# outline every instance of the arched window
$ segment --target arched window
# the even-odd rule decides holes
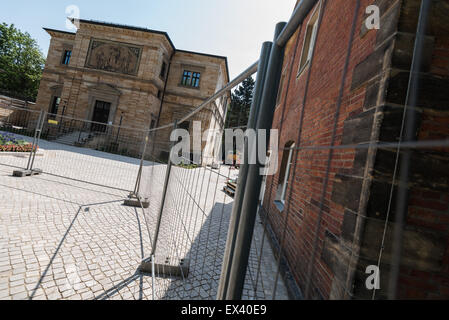
[[[279,181],[276,200],[283,205],[285,204],[286,196],[286,192],[288,187],[288,183],[291,169],[295,144],[293,141],[289,141],[284,148],[281,165],[279,175]]]

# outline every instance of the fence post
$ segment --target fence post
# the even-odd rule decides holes
[[[239,221],[248,172],[248,163],[244,162],[240,169],[238,180],[238,186],[235,194],[234,203],[231,216],[226,247],[225,250],[223,261],[222,271],[217,294],[217,300],[224,300],[226,294],[229,278],[230,266],[230,262],[234,252],[236,233]],[[272,42],[265,42],[262,47],[260,56],[257,76],[253,99],[248,122],[247,129],[255,129],[257,119],[265,83],[267,67],[272,46]],[[245,139],[245,150],[248,150],[247,140]]]
[[[422,72],[423,55],[425,43],[426,29],[431,16],[432,4],[430,1],[422,1],[420,8],[411,68],[406,99],[404,106],[404,112],[399,144],[397,151],[394,179],[398,182],[398,186],[395,209],[396,215],[393,226],[393,239],[389,280],[388,299],[397,299],[398,289],[398,282],[401,265],[401,256],[403,241],[404,225],[408,210],[410,173],[412,157],[412,150],[408,149],[404,150],[401,156],[401,143],[406,142],[417,141],[417,123],[418,119],[416,110],[418,105],[420,77],[419,73]],[[399,177],[396,179],[396,171],[399,171]],[[385,218],[388,222],[389,215]],[[376,297],[373,292],[373,299]],[[380,259],[378,265],[380,267]]]
[[[143,208],[147,208],[149,207],[149,203],[146,198],[145,201],[140,201],[142,200],[140,196],[140,185],[143,168],[144,160],[148,142],[149,140],[149,133],[145,138],[143,146],[143,149],[141,157],[140,162],[138,173],[137,175],[135,187],[133,192],[131,192],[127,199],[124,201],[124,205],[129,206],[138,207],[142,206]]]
[[[37,170],[33,170],[33,167],[37,150],[40,140],[47,114],[47,112],[44,112],[41,121],[40,126],[38,132],[36,144],[33,148],[32,151],[33,151],[33,155],[30,168],[29,170],[33,171],[39,174],[40,173],[42,173],[42,170],[36,169]]]
[[[23,177],[37,175],[42,173],[42,170],[38,169],[33,169],[34,162],[42,131],[45,119],[44,113],[43,109],[39,114],[38,120],[36,126],[33,141],[31,148],[30,154],[28,159],[27,168],[24,170],[13,170],[13,176],[18,177]]]
[[[248,164],[248,175],[245,188],[243,195],[243,201],[237,231],[235,242],[235,248],[230,266],[228,285],[226,292],[226,300],[237,300],[241,299],[245,280],[252,240],[255,222],[257,214],[258,204],[262,181],[262,177],[260,173],[260,163]],[[269,133],[272,123],[281,74],[284,55],[284,48],[279,46],[274,43],[272,47],[268,67],[261,103],[256,126],[256,130],[268,130],[266,137],[269,142]],[[274,42],[285,27],[286,23],[282,22],[277,24],[275,33]],[[251,146],[257,153],[257,145]]]
[[[137,197],[139,197],[140,189],[140,185],[143,168],[144,160],[147,147],[149,139],[149,135],[148,135],[145,137],[143,149],[140,161],[140,165],[138,174],[134,191],[134,195]]]
[[[33,151],[34,151],[37,138],[43,115],[43,110],[41,110],[37,121],[33,139],[32,146],[29,157],[26,170],[31,170],[30,166],[33,155]]]
[[[153,257],[153,261],[156,252],[157,244],[162,218],[167,192],[170,176],[172,166],[171,155],[172,148],[170,147],[169,157],[166,172],[163,190],[161,204],[159,211],[156,228],[154,237],[152,250],[151,255]],[[177,129],[177,120],[176,120],[173,127],[173,131]]]

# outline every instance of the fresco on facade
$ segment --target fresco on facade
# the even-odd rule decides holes
[[[133,75],[137,75],[142,48],[138,47],[135,47],[122,43],[98,40],[91,40],[88,56],[86,62],[86,67],[96,69],[107,71]]]

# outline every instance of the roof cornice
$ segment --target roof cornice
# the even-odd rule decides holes
[[[230,81],[229,74],[228,61],[227,57],[223,56],[216,55],[204,53],[185,50],[177,49],[176,48],[173,43],[169,36],[166,32],[140,27],[104,22],[100,21],[79,19],[80,23],[96,25],[114,28],[119,28],[136,31],[163,35],[167,40],[175,53],[185,53],[204,56],[225,60],[225,65],[228,81]],[[54,33],[67,34],[65,35],[75,36],[77,33],[68,32],[54,29],[44,28],[49,34]],[[71,19],[68,18],[73,24],[76,20],[72,18]]]
[[[61,34],[66,35],[71,37],[75,37],[76,35],[76,33],[70,32],[59,30],[48,28],[43,28],[47,33],[51,35],[54,34]]]
[[[169,36],[166,32],[140,27],[131,26],[127,25],[117,24],[105,22],[92,20],[87,20],[81,19],[77,21],[81,22],[80,23],[96,25],[114,28],[118,28],[136,31],[150,33],[163,35],[166,38],[173,50],[177,50],[176,49],[172,41]],[[74,18],[69,20],[73,23],[74,22]]]

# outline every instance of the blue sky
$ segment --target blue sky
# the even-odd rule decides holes
[[[20,29],[28,32],[38,41],[43,53],[47,54],[50,37],[41,27],[46,27],[68,31],[65,24],[66,8],[71,5],[78,5],[82,19],[91,19],[103,21],[144,27],[167,32],[177,48],[228,56],[231,77],[236,76],[247,67],[258,59],[260,49],[263,41],[272,40],[275,24],[280,21],[287,21],[291,15],[296,1],[292,0],[127,0],[120,1],[114,0],[42,0],[38,1],[28,0],[8,0],[1,3],[0,22],[13,23]]]

